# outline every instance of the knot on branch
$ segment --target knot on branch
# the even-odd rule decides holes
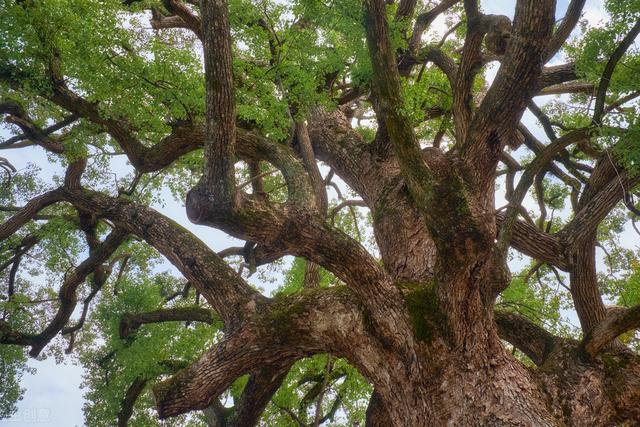
[[[134,316],[127,313],[121,319],[119,326],[119,334],[120,338],[125,339],[129,337],[140,325],[139,323],[135,321]]]
[[[501,15],[486,15],[482,17],[482,26],[486,34],[484,42],[488,52],[497,55],[503,55],[506,51],[510,39],[512,34],[512,25],[511,21],[507,16]]]
[[[0,103],[0,113],[5,114],[12,116],[22,117],[26,115],[24,108],[18,103],[12,100],[7,100]]]
[[[187,193],[185,205],[189,220],[194,223],[199,224],[212,217],[223,217],[233,213],[234,208],[234,204],[229,201],[220,200],[217,198],[201,184],[199,184]]]

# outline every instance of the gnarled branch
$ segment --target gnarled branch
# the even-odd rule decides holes
[[[207,300],[225,323],[231,322],[245,311],[240,307],[260,295],[252,289],[218,256],[194,235],[173,221],[152,209],[124,199],[115,199],[96,192],[85,190],[65,190],[64,197],[67,201],[77,207],[109,219],[127,231],[144,239],[176,266]]]
[[[279,312],[284,307],[289,307],[290,301],[281,306],[278,302],[266,307],[264,311],[243,324],[240,328],[230,333],[197,361],[168,380],[156,385],[154,391],[159,417],[164,418],[173,416],[195,409],[204,409],[238,377],[259,367],[285,365],[307,355],[325,351],[330,348],[338,354],[346,354],[349,350],[339,338],[350,335],[358,337],[363,326],[360,311],[348,295],[337,291],[328,289],[317,292],[295,296],[296,312]]]

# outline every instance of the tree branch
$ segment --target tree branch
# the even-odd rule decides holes
[[[561,240],[555,236],[540,230],[533,225],[523,221],[516,220],[513,225],[513,232],[510,243],[515,249],[532,258],[541,261],[547,262],[565,271],[569,270],[569,263],[564,254],[565,250]],[[504,213],[500,212],[496,214],[496,220],[499,227],[504,219]]]
[[[0,343],[9,344],[30,345],[31,349],[29,353],[32,357],[36,357],[42,350],[64,327],[70,318],[77,303],[76,290],[86,279],[90,274],[94,272],[116,251],[127,235],[123,230],[114,229],[104,241],[92,251],[91,255],[78,266],[74,271],[67,275],[65,280],[59,291],[60,307],[52,320],[43,331],[36,335],[28,335],[16,336],[14,332],[8,333],[4,331],[0,339]]]
[[[0,240],[4,240],[13,234],[20,228],[35,217],[39,211],[55,203],[60,202],[63,198],[61,189],[56,189],[43,194],[32,199],[19,211],[3,224],[0,225]]]
[[[568,6],[564,17],[561,23],[556,30],[547,47],[546,60],[545,62],[548,61],[560,50],[580,19],[581,13],[586,2],[586,0],[571,0]]]
[[[561,83],[548,86],[541,89],[535,96],[557,95],[576,93],[592,94],[594,91],[594,85],[590,83],[572,82],[566,83]]]
[[[202,23],[200,17],[195,14],[190,8],[186,6],[183,2],[175,0],[168,0],[164,2],[170,12],[173,13],[183,21],[185,25],[185,27],[193,31],[200,40],[203,41],[203,32]]]
[[[240,427],[257,425],[261,415],[274,394],[279,388],[288,373],[291,366],[291,362],[284,362],[284,363],[260,368],[251,374],[238,403],[235,404],[233,412],[227,423],[227,427]]]
[[[64,127],[76,119],[72,116],[73,120],[66,119],[59,124],[51,126],[47,130],[43,130],[34,124],[22,106],[13,100],[0,103],[0,113],[9,114],[7,121],[20,127],[25,134],[5,141],[0,145],[0,148],[8,147],[11,148],[13,144],[23,138],[27,139],[51,152],[58,154],[64,152],[64,148],[60,142],[50,138],[49,134],[60,127]]]
[[[557,153],[571,144],[588,136],[588,132],[582,129],[566,134],[561,138],[555,138],[552,142],[541,151],[527,167],[511,197],[509,203],[498,237],[498,247],[505,256],[511,239],[512,232],[518,213],[518,206],[520,206],[533,182],[536,175],[541,172]]]
[[[640,31],[640,20],[637,20],[635,24],[630,30],[617,47],[607,62],[600,80],[596,94],[596,99],[594,108],[594,112],[592,120],[594,124],[599,126],[601,124],[606,100],[606,93],[609,87],[612,76],[616,66],[628,49],[634,42]]]
[[[590,331],[584,338],[581,344],[582,349],[590,356],[594,357],[600,352],[612,341],[620,335],[630,330],[640,328],[640,305],[630,308],[625,308],[617,307],[613,310],[609,310],[607,317]]]
[[[513,345],[525,354],[538,366],[542,365],[557,345],[559,339],[523,316],[515,313],[501,310],[496,310],[494,314],[499,336],[506,341]]]
[[[392,420],[388,410],[384,406],[384,401],[378,392],[374,389],[368,404],[366,414],[366,420],[365,427],[386,427],[394,424]]]
[[[204,159],[204,172],[199,185],[204,193],[216,198],[216,203],[233,210],[237,208],[239,202],[236,195],[234,161],[236,138],[234,85],[232,71],[231,38],[227,2],[223,0],[203,0],[201,5],[205,72],[206,109]]]
[[[403,113],[404,105],[401,95],[399,76],[389,38],[389,31],[386,19],[384,2],[380,0],[367,0],[365,4],[365,24],[369,51],[374,70],[373,89],[378,106],[377,111],[385,125],[400,166],[400,170],[415,204],[426,219],[425,223],[437,244],[443,258],[457,259],[462,250],[470,251],[465,242],[477,242],[469,234],[478,235],[476,228],[463,192],[461,180],[449,163],[449,159],[435,151],[430,156],[428,165],[419,144],[409,117]],[[453,212],[456,216],[456,221],[449,217]]]
[[[623,200],[626,194],[640,182],[640,177],[632,175],[625,171],[621,171],[613,178],[584,204],[574,217],[558,234],[565,244],[569,246],[574,246],[593,233],[601,222],[618,203]]]
[[[499,158],[500,152],[520,120],[522,114],[532,96],[538,91],[538,79],[541,75],[545,52],[554,25],[555,0],[518,0],[516,7],[513,34],[508,44],[502,64],[494,81],[473,118],[465,138],[462,154],[473,173],[476,187],[482,194],[493,191],[491,176],[485,172],[494,168]]]
[[[432,9],[417,16],[411,37],[408,44],[407,50],[400,59],[398,65],[399,72],[401,76],[408,76],[411,72],[412,68],[415,63],[412,63],[411,58],[415,58],[419,52],[423,33],[436,18],[460,1],[458,0],[442,0],[442,1],[432,8]],[[397,20],[410,17],[416,4],[416,0],[406,0],[401,2],[397,10],[395,19]]]
[[[134,314],[130,313],[124,314],[120,322],[119,332],[120,338],[124,339],[135,333],[143,324],[168,322],[173,321],[192,321],[201,322],[209,324],[213,324],[217,318],[211,310],[199,307],[174,307],[176,308],[161,309],[143,313],[138,313]]]
[[[537,90],[540,91],[547,87],[561,84],[573,81],[578,78],[574,63],[567,63],[559,65],[544,67],[537,84]]]
[[[133,409],[136,402],[141,393],[143,392],[149,380],[139,375],[128,388],[124,398],[121,403],[121,408],[117,415],[118,427],[128,427],[128,422],[133,414]]]
[[[124,199],[114,199],[97,192],[85,190],[74,191],[66,190],[63,198],[77,207],[109,219],[130,233],[137,235],[159,251],[190,281],[207,300],[227,325],[244,313],[242,306],[253,299],[260,299],[259,294],[248,285],[219,257],[201,241],[191,233],[174,222],[152,209]]]
[[[321,292],[306,293],[275,302],[253,318],[242,324],[240,328],[228,334],[196,362],[168,380],[156,385],[154,391],[159,416],[163,418],[174,416],[195,409],[205,408],[239,376],[264,366],[283,366],[303,356],[326,351],[330,348],[337,353],[344,355],[350,352],[343,339],[345,333],[360,337],[363,325],[360,311],[348,295],[333,289],[326,289]],[[296,306],[295,311],[289,311],[292,303]]]

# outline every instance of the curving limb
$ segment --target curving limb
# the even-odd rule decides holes
[[[125,396],[121,404],[121,408],[117,415],[118,427],[127,427],[130,419],[133,414],[133,411],[135,403],[144,390],[149,380],[139,375],[131,384],[127,389]]]
[[[518,208],[521,204],[534,181],[535,177],[543,170],[556,154],[571,144],[581,140],[588,136],[588,131],[581,129],[566,134],[561,138],[554,138],[551,143],[544,148],[526,168],[518,184],[509,200],[509,205],[506,212],[499,232],[497,246],[505,256],[509,246],[513,229],[518,213]]]
[[[335,289],[295,296],[297,312],[279,313],[279,307],[287,307],[285,301],[275,302],[226,336],[196,362],[169,379],[154,386],[154,393],[159,414],[162,419],[196,409],[207,408],[215,398],[228,388],[235,378],[256,370],[256,367],[283,366],[304,356],[330,350],[339,354],[346,354],[350,351],[340,339],[351,334],[355,338],[362,335],[362,317],[349,295]]]
[[[513,223],[510,243],[515,249],[532,258],[541,261],[547,262],[565,271],[569,271],[569,261],[565,254],[565,247],[560,239],[556,236],[545,232],[533,225],[524,221],[516,219]],[[496,221],[500,227],[506,215],[502,212],[496,213]]]
[[[366,416],[366,420],[365,427],[384,427],[392,425],[392,419],[387,408],[385,408],[380,394],[374,389],[367,407]]]
[[[227,427],[240,427],[253,425],[257,425],[262,414],[267,405],[284,380],[292,364],[291,360],[284,362],[259,368],[254,372],[250,374],[249,379],[240,397],[239,402],[234,405],[233,411],[227,419]]]
[[[252,300],[260,299],[256,291],[247,284],[216,254],[194,235],[173,221],[152,209],[124,199],[115,199],[96,192],[85,190],[70,190],[66,189],[64,193],[65,200],[77,207],[108,219],[129,232],[138,236],[155,248],[174,264],[207,300],[225,323],[231,323],[244,313],[242,306]]]
[[[51,126],[44,130],[35,125],[21,105],[13,100],[0,103],[0,114],[8,114],[7,121],[16,125],[21,128],[23,134],[7,140],[0,144],[0,148],[18,148],[14,145],[23,140],[27,139],[51,152],[58,154],[64,152],[64,147],[60,142],[50,137],[50,134],[70,124],[78,118],[73,115],[59,123]]]
[[[526,355],[538,366],[542,365],[558,344],[560,339],[548,332],[525,317],[519,314],[500,310],[495,310],[494,315],[500,338],[512,344]]]
[[[31,220],[35,218],[38,213],[45,208],[62,200],[62,192],[60,189],[56,189],[43,194],[32,199],[23,207],[19,210],[8,220],[4,223],[0,225],[0,240],[6,239]]]
[[[181,20],[184,25],[184,28],[190,29],[202,42],[203,38],[203,32],[201,18],[183,2],[176,0],[169,0],[164,2],[165,6],[168,10]]]
[[[613,310],[609,310],[607,315],[604,320],[595,326],[583,339],[581,344],[582,348],[589,356],[594,357],[610,344],[615,338],[624,333],[631,330],[640,328],[640,305],[630,308],[617,307]]]
[[[608,60],[606,64],[597,89],[593,116],[592,120],[594,124],[601,125],[605,107],[606,94],[610,84],[613,73],[617,65],[628,49],[634,42],[640,31],[640,20],[637,20],[635,24],[625,36]]]
[[[120,409],[117,415],[117,423],[118,427],[127,427],[133,414],[135,404],[140,396],[145,390],[152,379],[147,375],[139,375],[132,382],[127,389],[120,405]],[[162,371],[169,373],[173,373],[185,365],[181,360],[163,360],[158,363]]]
[[[571,246],[579,243],[593,234],[597,227],[602,221],[620,201],[624,200],[626,194],[640,182],[640,178],[634,176],[623,170],[620,170],[618,175],[614,177],[605,185],[599,188],[597,192],[587,200],[585,196],[588,190],[584,191],[580,208],[573,219],[558,233],[567,244]],[[593,184],[590,189],[593,190]],[[593,181],[594,174],[591,181]]]
[[[436,18],[461,1],[459,0],[442,0],[432,8],[416,17],[414,26],[408,43],[407,50],[398,61],[398,69],[401,76],[407,76],[410,74],[414,64],[410,59],[417,57],[422,43],[422,36],[425,31],[433,22]],[[416,0],[404,0],[399,3],[396,13],[395,20],[400,20],[409,18],[413,14],[417,3]]]

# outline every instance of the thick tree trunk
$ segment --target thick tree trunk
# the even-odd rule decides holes
[[[398,358],[398,354],[383,347],[378,355],[373,356],[370,348],[352,360],[372,382],[375,388],[367,413],[367,426],[414,426],[437,425],[468,426],[579,426],[636,425],[640,420],[640,356],[616,346],[597,359],[590,358],[575,341],[555,337],[527,321],[515,324],[516,318],[501,315],[497,327],[492,307],[481,297],[483,289],[490,285],[492,278],[478,277],[472,273],[466,278],[464,304],[448,303],[440,299],[437,286],[451,288],[446,281],[461,275],[449,269],[447,274],[434,274],[427,284],[399,282],[412,320],[417,360]],[[507,339],[528,355],[537,367],[528,367],[507,350],[501,338]],[[377,360],[377,366],[363,366],[358,360]],[[473,271],[472,266],[464,266],[461,271]]]
[[[367,425],[376,426],[423,426],[427,425],[480,426],[488,425],[497,426],[552,426],[561,425],[547,409],[545,398],[535,385],[533,380],[525,368],[513,360],[509,361],[505,359],[497,366],[475,367],[471,364],[459,367],[458,363],[448,365],[442,373],[415,385],[407,384],[390,384],[389,390],[378,388],[370,405],[374,406],[367,412]],[[451,360],[443,354],[443,364]]]
[[[390,372],[387,384],[376,384],[367,413],[367,426],[423,426],[427,425],[476,426],[636,426],[640,418],[640,358],[631,352],[622,351],[605,355],[602,361],[583,361],[574,343],[559,345],[543,365],[535,369],[527,368],[507,351],[496,337],[490,346],[482,349],[478,346],[456,351],[427,350],[420,372],[407,379]]]
[[[413,297],[409,294],[407,298],[412,317],[416,339],[418,361],[406,367],[405,372],[390,368],[395,361],[383,361],[380,370],[387,370],[387,375],[377,375],[374,384],[375,389],[367,415],[367,426],[413,426],[436,425],[471,426],[482,425],[511,426],[522,425],[549,426],[562,425],[550,411],[547,398],[528,369],[506,350],[499,338],[491,317],[476,320],[477,325],[467,325],[458,329],[467,329],[468,334],[457,337],[448,335],[443,325],[452,321],[419,311],[423,306],[413,304]],[[481,328],[485,332],[477,334]]]

